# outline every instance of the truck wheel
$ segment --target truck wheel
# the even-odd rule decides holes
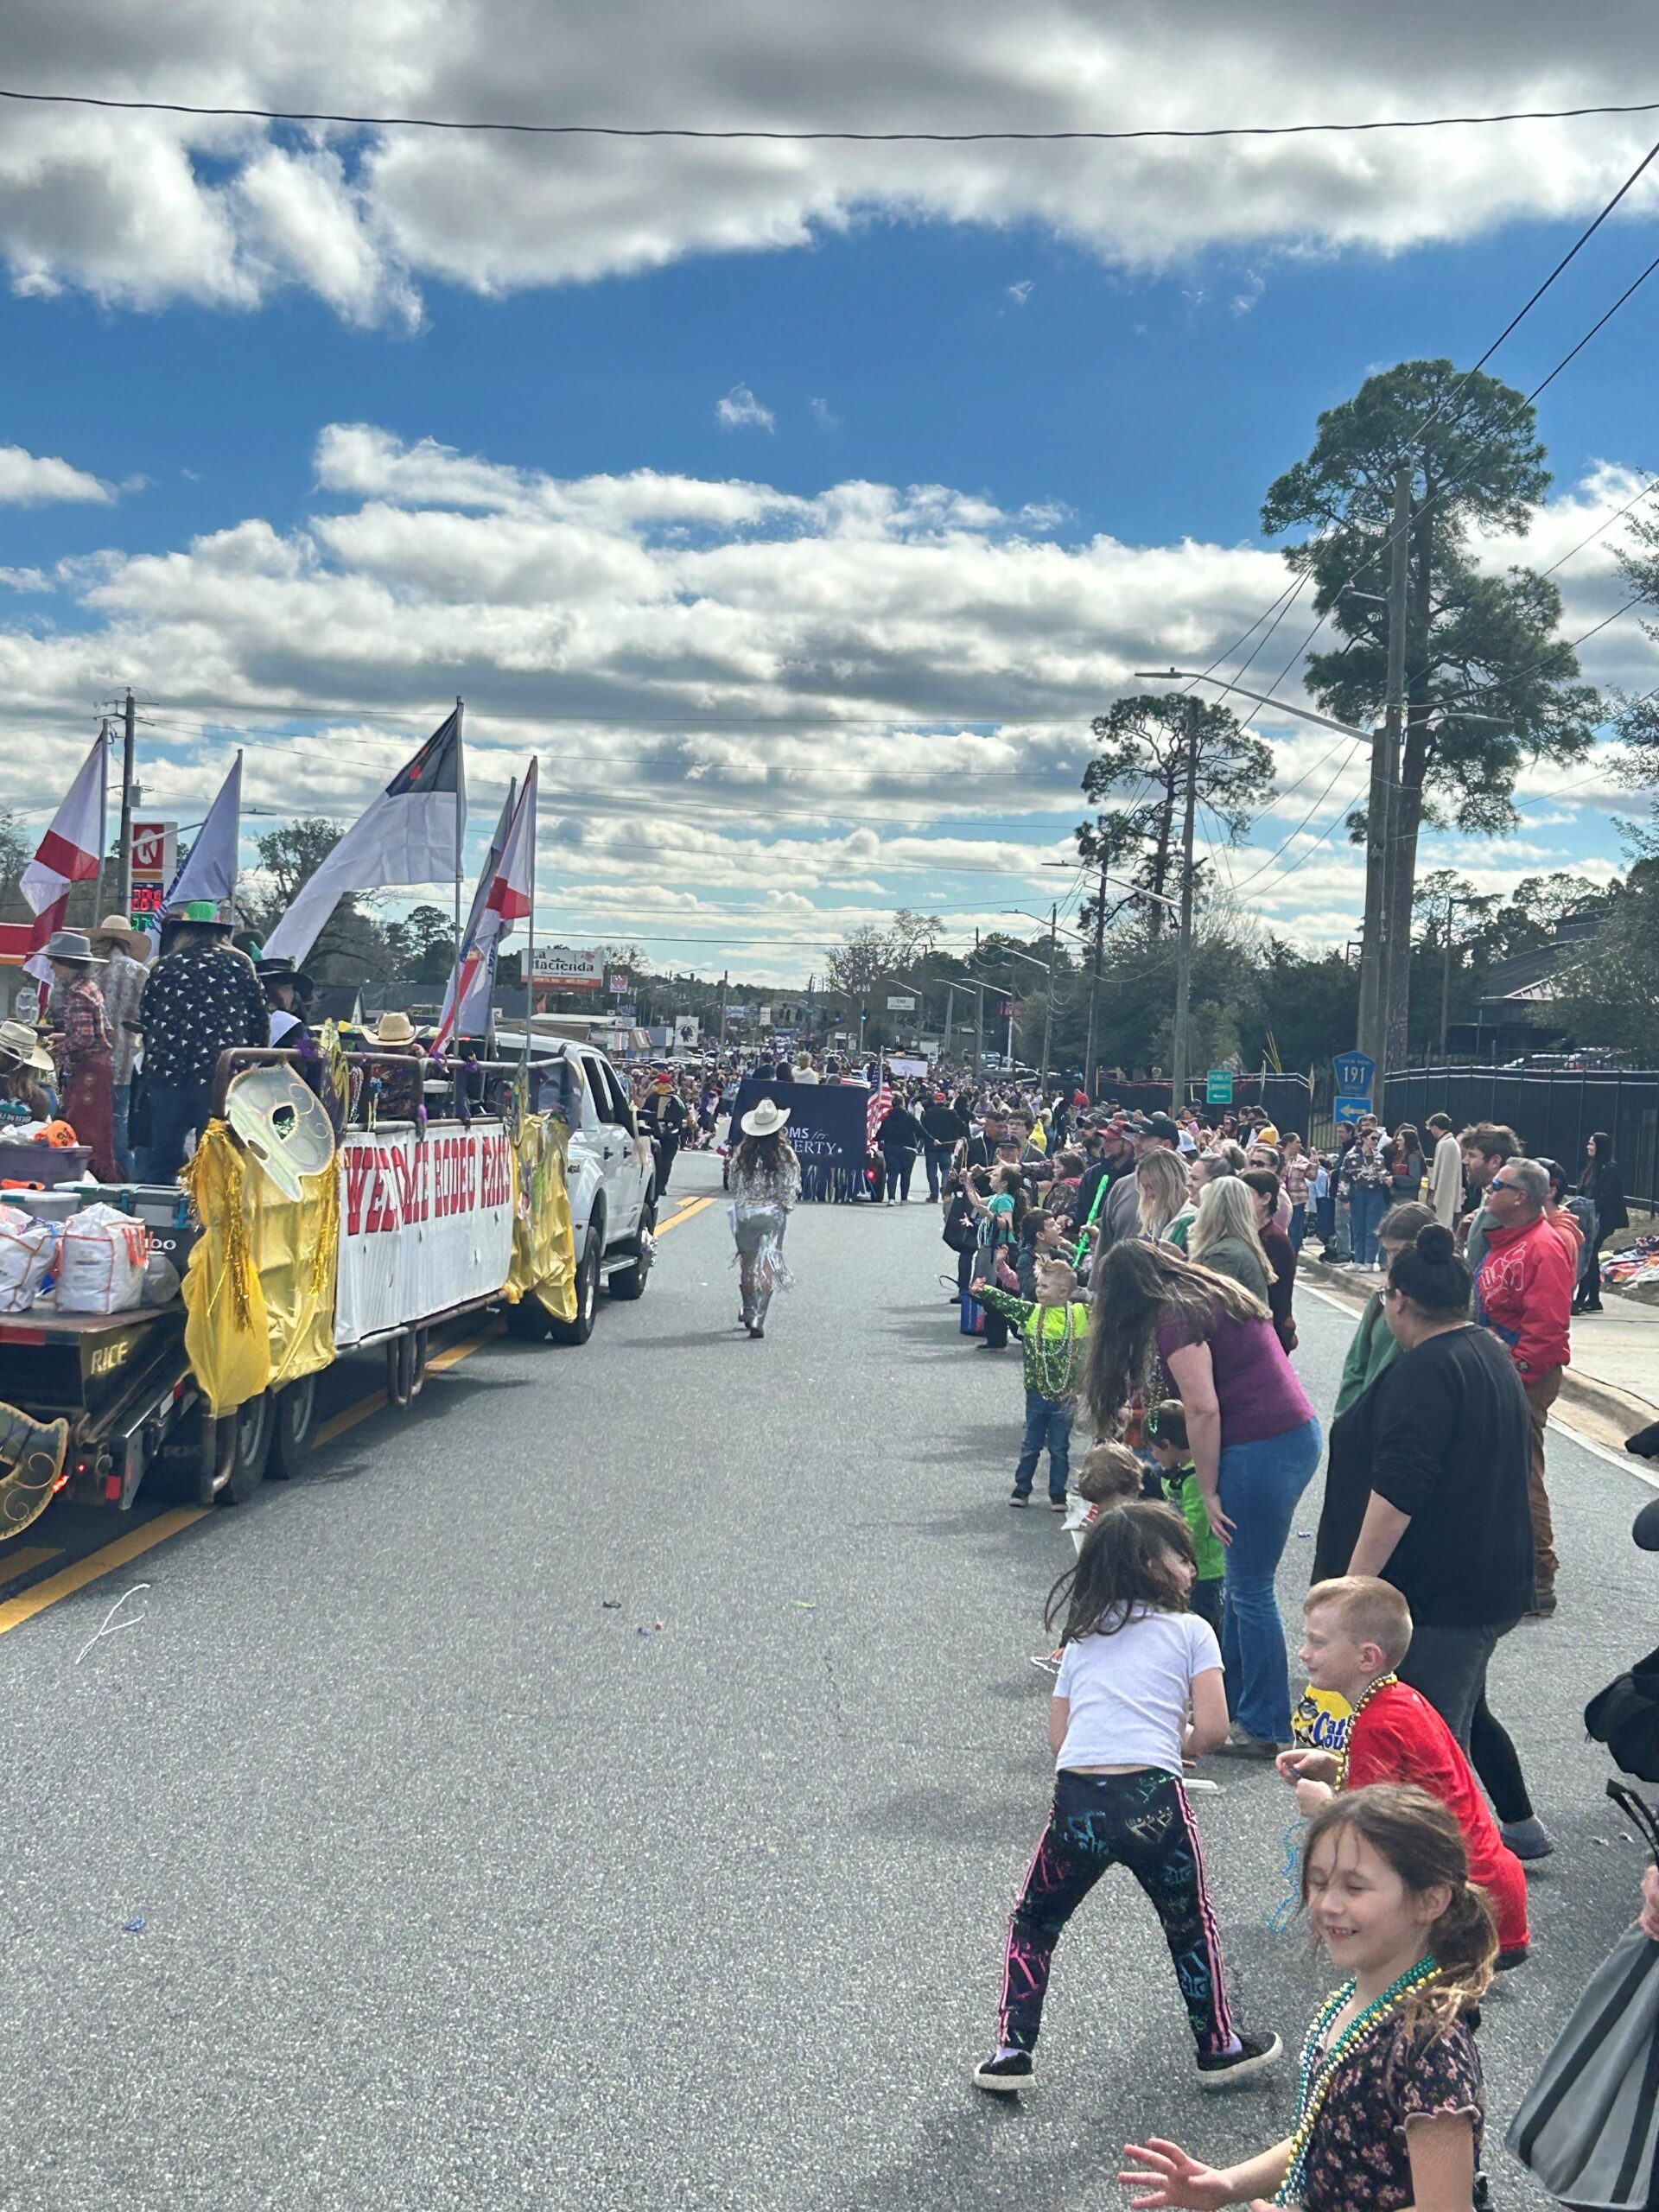
[[[293,1383],[274,1395],[267,1472],[273,1478],[289,1480],[298,1474],[310,1455],[316,1405],[316,1378],[314,1374]]]
[[[607,1286],[611,1298],[626,1301],[636,1300],[644,1296],[654,1255],[652,1239],[658,1217],[658,1204],[654,1192],[647,1198],[642,1210],[639,1235],[629,1241],[635,1255],[632,1267],[612,1273]]]
[[[215,1495],[222,1502],[240,1505],[251,1500],[264,1479],[270,1436],[271,1398],[267,1393],[251,1400],[215,1423],[216,1472],[224,1478]]]
[[[547,1316],[547,1330],[554,1342],[581,1346],[588,1341],[594,1328],[600,1281],[600,1257],[602,1248],[603,1219],[591,1224],[577,1271],[575,1285],[576,1310],[573,1319],[567,1321]]]

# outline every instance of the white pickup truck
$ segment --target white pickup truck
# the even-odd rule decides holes
[[[531,1298],[505,1310],[506,1325],[513,1333],[581,1344],[592,1334],[601,1283],[613,1299],[635,1300],[644,1295],[650,1271],[658,1209],[654,1157],[649,1140],[638,1128],[626,1087],[604,1055],[589,1044],[536,1036],[531,1042],[531,1106],[561,1113],[571,1131],[566,1173],[577,1265],[577,1313],[569,1323],[555,1320]],[[523,1035],[498,1033],[495,1053],[503,1059],[516,1059],[524,1051]]]

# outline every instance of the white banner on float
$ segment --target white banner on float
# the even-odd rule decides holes
[[[334,1343],[342,1348],[497,1291],[505,1281],[512,1262],[515,1156],[505,1128],[493,1123],[468,1129],[434,1128],[419,1139],[413,1131],[349,1135],[340,1147],[340,1231]]]

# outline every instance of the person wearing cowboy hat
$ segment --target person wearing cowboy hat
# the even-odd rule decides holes
[[[772,1291],[791,1281],[781,1254],[788,1214],[800,1197],[801,1173],[798,1158],[787,1141],[788,1111],[771,1098],[762,1098],[740,1122],[741,1138],[729,1163],[728,1180],[741,1294],[741,1323],[753,1340],[761,1340]]]
[[[127,1130],[131,1088],[140,1046],[139,1009],[148,970],[149,940],[145,931],[133,926],[126,916],[111,913],[91,933],[93,953],[105,963],[99,985],[111,1039],[114,1150],[120,1178],[130,1180],[133,1168]]]
[[[20,1020],[0,1020],[0,1097],[25,1110],[28,1119],[41,1122],[57,1117],[58,1103],[55,1090],[39,1078],[55,1077],[55,1068],[49,1054],[42,1048],[34,1027]]]
[[[118,1172],[112,1115],[112,1066],[110,1034],[102,993],[92,970],[102,964],[95,957],[90,939],[85,932],[60,928],[53,933],[42,950],[57,982],[63,986],[56,1045],[61,1079],[62,1116],[74,1129],[78,1141],[91,1147],[92,1173],[101,1183],[116,1180]]]
[[[652,1141],[657,1159],[656,1189],[659,1198],[666,1193],[672,1166],[687,1126],[687,1109],[668,1068],[658,1070],[652,1090],[640,1112]]]
[[[269,1041],[269,1011],[251,960],[230,944],[231,921],[213,902],[197,900],[169,918],[168,949],[150,968],[144,984],[139,1017],[143,1036],[143,1085],[149,1114],[149,1141],[139,1150],[140,1179],[149,1183],[172,1183],[183,1163],[190,1137],[204,1128],[211,1113],[213,1077],[221,1052],[239,1047],[264,1047]]]
[[[314,988],[312,979],[298,968],[293,959],[277,958],[256,960],[255,969],[270,1010],[269,1043],[274,1047],[296,1048],[306,1028],[304,1011]]]
[[[381,1013],[372,1030],[366,1032],[366,1041],[373,1055],[369,1064],[369,1079],[378,1086],[375,1099],[375,1117],[413,1122],[418,1119],[424,1105],[424,1056],[408,1013],[394,1009]]]

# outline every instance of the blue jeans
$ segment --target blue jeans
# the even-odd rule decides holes
[[[1321,1454],[1321,1432],[1316,1419],[1270,1439],[1222,1448],[1218,1489],[1222,1509],[1236,1524],[1227,1554],[1224,1593],[1222,1645],[1230,1711],[1239,1727],[1255,1738],[1286,1745],[1291,1740],[1288,1664],[1284,1631],[1275,1595],[1275,1574],[1288,1539],[1295,1505],[1313,1478]]]
[[[130,1084],[116,1083],[112,1091],[112,1121],[113,1145],[118,1176],[124,1181],[132,1180],[133,1166],[128,1138],[128,1120],[130,1095]]]
[[[936,1200],[939,1198],[943,1183],[948,1174],[950,1160],[954,1148],[953,1144],[928,1141],[925,1154],[930,1199]]]
[[[1327,1249],[1334,1243],[1335,1219],[1335,1202],[1332,1197],[1327,1196],[1316,1199],[1316,1233],[1319,1237],[1322,1247]]]
[[[199,1135],[211,1116],[212,1084],[149,1084],[150,1142],[144,1147],[139,1165],[140,1179],[148,1184],[168,1184],[174,1182],[184,1161],[186,1136],[194,1129]]]
[[[1377,1252],[1376,1231],[1388,1207],[1388,1193],[1380,1188],[1355,1186],[1349,1200],[1354,1258],[1363,1266],[1374,1264]]]
[[[1069,1448],[1075,1412],[1075,1401],[1049,1401],[1038,1391],[1027,1390],[1026,1396],[1026,1419],[1022,1446],[1014,1477],[1014,1492],[1024,1497],[1029,1495],[1041,1454],[1046,1446],[1049,1455],[1049,1494],[1052,1500],[1065,1498],[1069,1478]]]
[[[1293,1249],[1300,1254],[1306,1234],[1309,1218],[1306,1210],[1294,1206],[1287,1232]]]

